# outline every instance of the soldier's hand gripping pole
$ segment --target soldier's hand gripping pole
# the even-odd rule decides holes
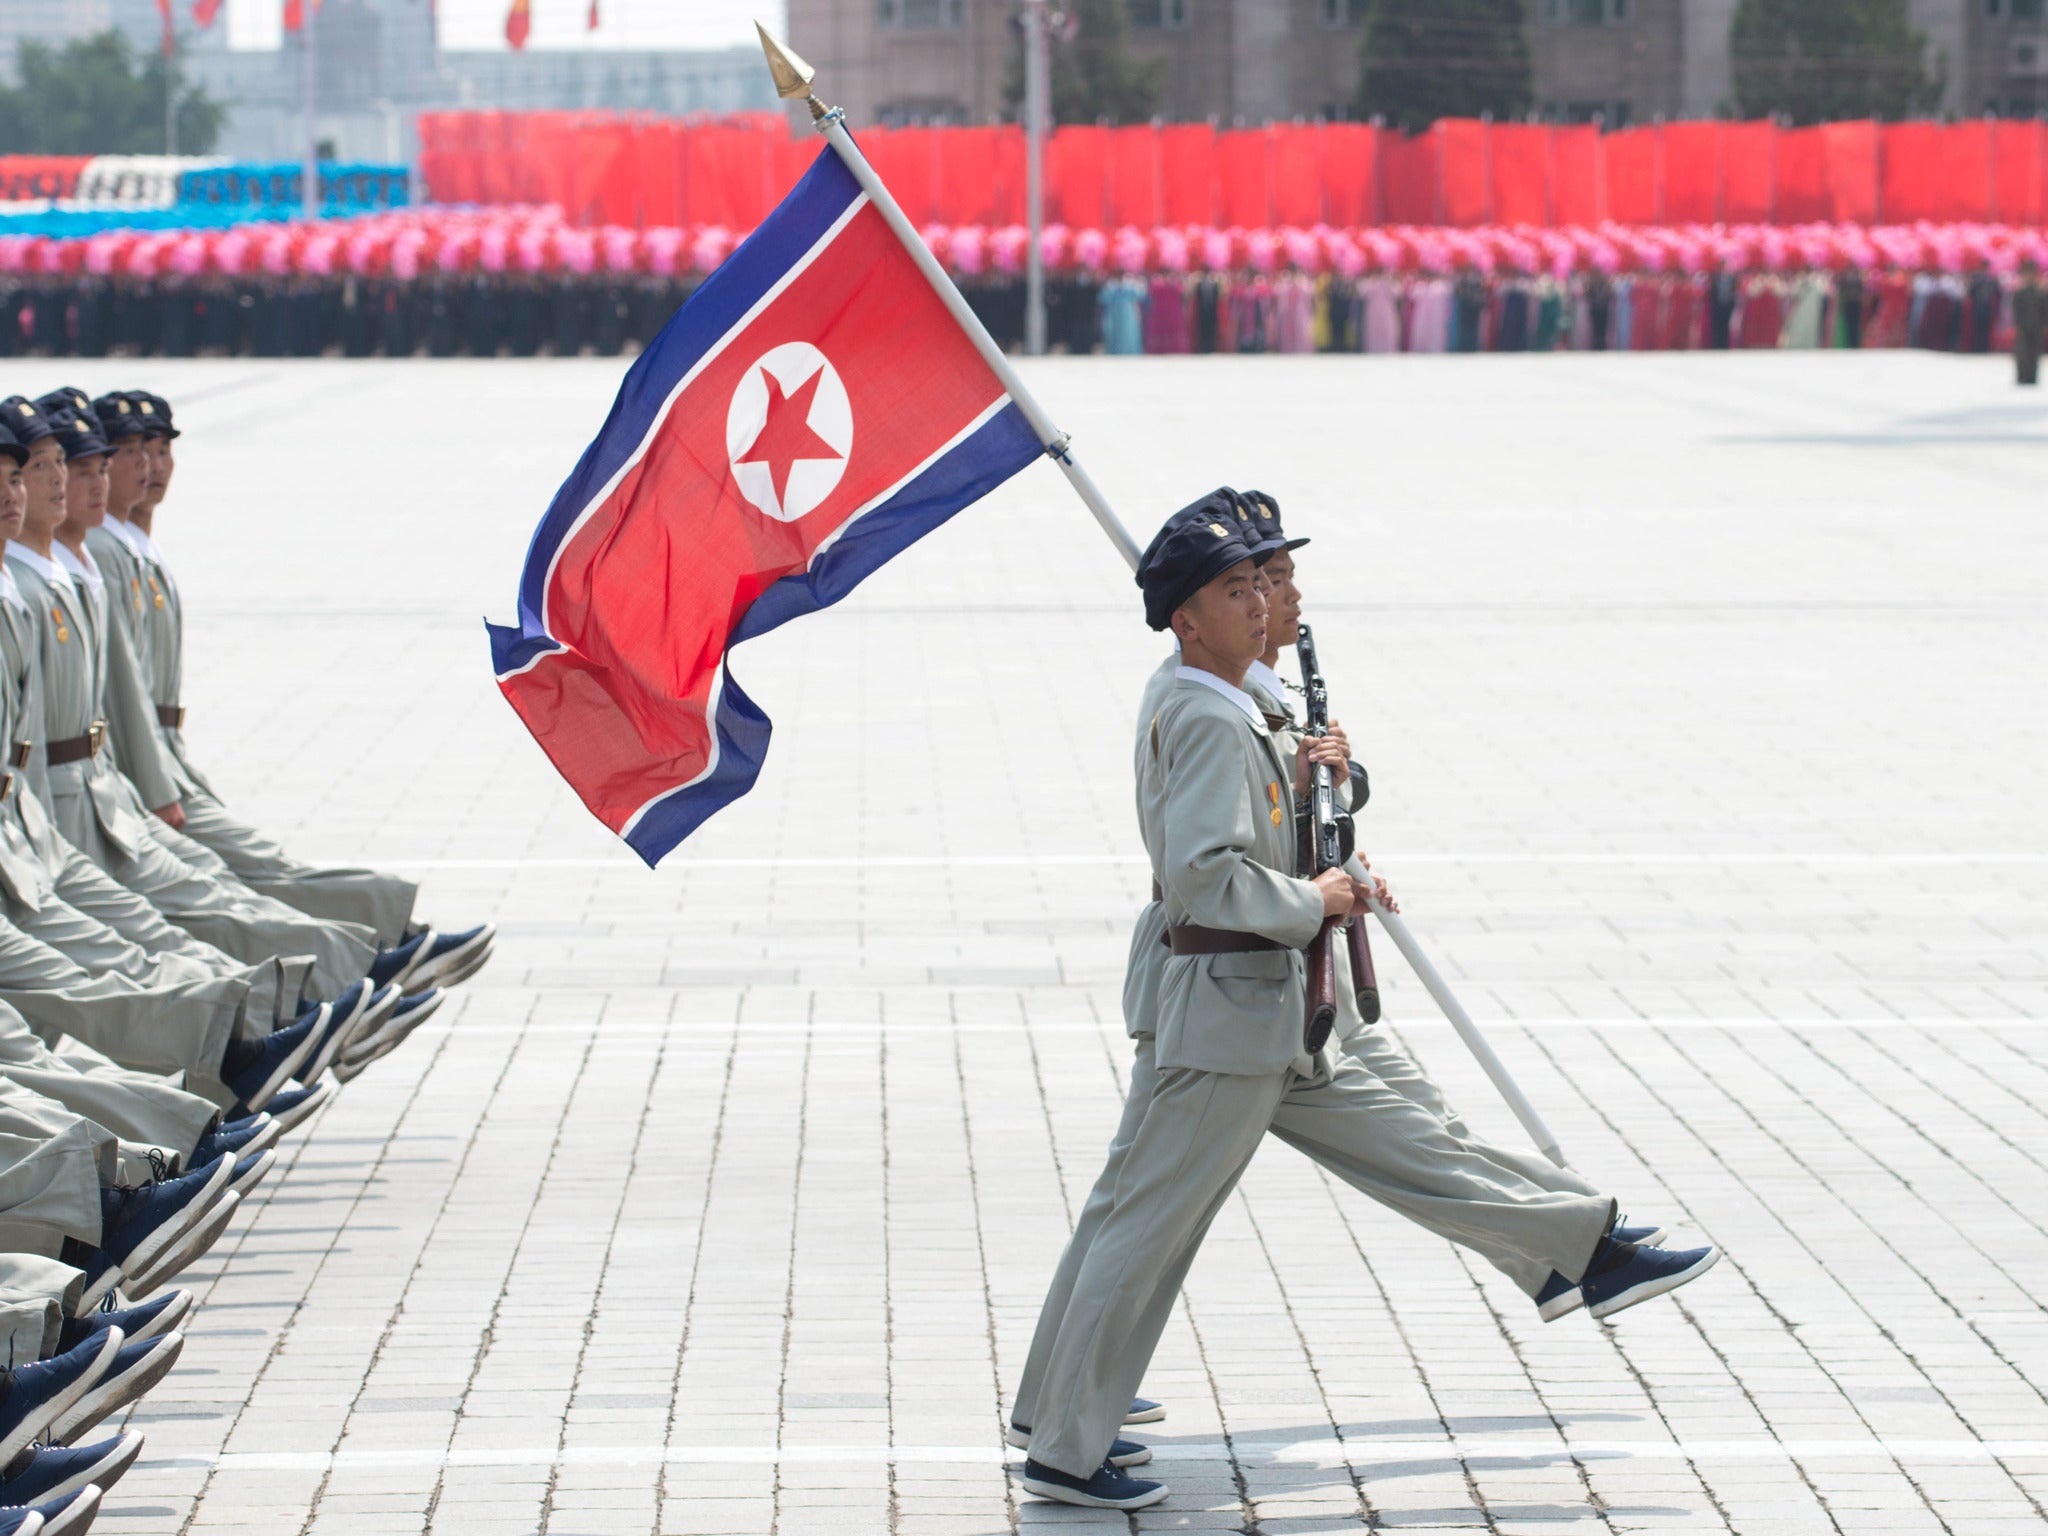
[[[1350,920],[1328,916],[1309,948],[1304,1048],[1311,1055],[1320,1050],[1334,1027],[1336,1013],[1335,990],[1335,931]],[[1312,876],[1343,865],[1345,856],[1338,822],[1333,771],[1328,764],[1316,763],[1311,771]],[[1327,693],[1316,665],[1311,632],[1307,625],[1301,625],[1297,644],[1307,696],[1306,739],[1326,736],[1329,722]]]

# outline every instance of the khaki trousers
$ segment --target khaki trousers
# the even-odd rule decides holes
[[[1598,1195],[1550,1191],[1506,1170],[1471,1143],[1450,1134],[1435,1116],[1341,1053],[1326,1074],[1239,1076],[1176,1068],[1159,1071],[1112,1190],[1111,1202],[1074,1274],[1071,1297],[1057,1327],[1032,1413],[1032,1459],[1076,1476],[1088,1476],[1102,1463],[1143,1374],[1202,1235],[1269,1130],[1404,1214],[1475,1250],[1537,1289],[1551,1272],[1582,1274],[1613,1215],[1613,1201]]]
[[[1126,1101],[1102,1171],[1086,1199],[1045,1298],[1015,1396],[1012,1418],[1020,1426],[1032,1427],[1039,1390],[1056,1336],[1090,1245],[1113,1203],[1116,1186],[1157,1080],[1151,1035],[1137,1037]],[[1489,1182],[1497,1192],[1513,1190],[1518,1179],[1541,1191],[1599,1197],[1599,1190],[1570,1170],[1555,1165],[1538,1153],[1496,1146],[1476,1139],[1433,1082],[1381,1025],[1364,1025],[1351,1010],[1343,1011],[1349,1031],[1340,1044],[1343,1053],[1494,1166]],[[1363,1193],[1398,1210],[1440,1236],[1464,1242],[1460,1235],[1437,1222],[1435,1208],[1404,1206],[1404,1191],[1380,1182],[1374,1164],[1327,1155],[1332,1150],[1312,1139],[1305,1142],[1275,1124],[1272,1132]],[[1177,1269],[1169,1271],[1131,1342],[1158,1339],[1206,1228],[1206,1221]],[[1537,1276],[1524,1256],[1471,1244],[1533,1297],[1548,1279],[1548,1271]],[[1149,1362],[1150,1345],[1139,1369]]]
[[[59,1342],[61,1325],[82,1295],[84,1274],[54,1259],[26,1253],[0,1253],[0,1335],[4,1335],[5,1363],[10,1368],[50,1356]]]
[[[410,925],[418,886],[413,882],[365,868],[316,868],[292,858],[280,845],[232,813],[208,791],[190,788],[182,801],[185,814],[184,836],[212,852],[236,878],[253,890],[314,917],[363,925],[371,929],[382,948],[402,942]]]

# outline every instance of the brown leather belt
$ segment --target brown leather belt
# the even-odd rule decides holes
[[[164,705],[160,704],[155,706],[157,719],[162,726],[170,729],[181,730],[185,716],[185,707],[181,705]]]
[[[17,768],[26,767],[30,761],[33,748],[33,742],[16,741],[10,744],[7,757],[8,765]]]
[[[90,759],[96,756],[104,742],[105,726],[104,721],[94,721],[86,736],[48,742],[46,750],[47,763],[54,766]]]
[[[1289,946],[1260,934],[1250,932],[1214,929],[1192,924],[1170,925],[1161,937],[1175,955],[1209,955],[1246,952],[1287,950]]]

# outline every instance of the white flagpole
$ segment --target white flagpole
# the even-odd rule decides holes
[[[843,109],[827,107],[810,90],[814,71],[757,23],[757,29],[780,97],[807,103],[815,124],[893,230],[924,276],[983,358],[1109,538],[1135,572],[1142,551],[1070,450],[1070,437],[1055,426],[1028,389],[845,130]],[[1377,917],[1536,1144],[1554,1163],[1565,1165],[1558,1143],[1397,914],[1373,902]]]

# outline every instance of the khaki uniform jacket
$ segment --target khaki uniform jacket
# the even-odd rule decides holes
[[[129,645],[147,712],[136,719],[109,720],[109,732],[124,760],[142,756],[140,749],[123,739],[138,729],[147,734],[166,758],[166,769],[179,788],[179,800],[190,787],[211,793],[211,787],[188,758],[180,729],[162,724],[155,716],[156,706],[177,707],[182,699],[182,598],[167,569],[137,553],[121,535],[102,525],[87,532],[86,542],[107,581],[108,611]]]
[[[1211,687],[1178,679],[1146,731],[1150,750],[1140,753],[1137,796],[1140,826],[1169,922],[1256,933],[1286,946],[1280,950],[1170,957],[1162,975],[1156,1031],[1159,1067],[1254,1075],[1316,1069],[1301,1045],[1305,992],[1303,949],[1318,934],[1323,916],[1319,891],[1293,874],[1295,851],[1291,765],[1281,760],[1268,729]]]

